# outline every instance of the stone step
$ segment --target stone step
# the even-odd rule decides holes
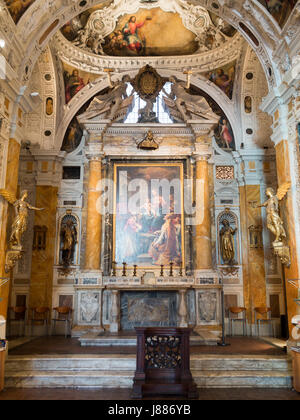
[[[129,346],[136,347],[137,343],[136,335],[128,336],[116,336],[101,334],[97,332],[88,332],[88,333],[80,335],[78,339],[82,347],[86,347],[91,346],[95,347],[110,346]],[[207,333],[196,335],[190,337],[190,342],[191,346],[212,345],[217,345],[219,339],[218,335],[207,332]],[[76,335],[71,335],[74,337]]]
[[[72,356],[68,355],[58,356],[9,356],[6,362],[6,372],[39,371],[49,371],[53,370],[62,371],[83,371],[118,371],[135,370],[136,366],[136,357],[132,355],[114,355],[91,355]],[[291,367],[291,361],[285,356],[241,356],[197,355],[191,355],[191,369],[195,371],[252,371],[288,371]]]
[[[39,387],[52,388],[132,388],[134,371],[126,371],[115,373],[108,371],[95,372],[87,371],[76,372],[64,371],[24,371],[22,372],[16,372],[6,373],[5,384],[5,388],[35,388]],[[291,372],[281,372],[243,371],[235,372],[213,371],[192,371],[193,376],[196,383],[199,388],[230,388],[243,387],[247,388],[251,387],[260,388],[290,388],[292,385]]]

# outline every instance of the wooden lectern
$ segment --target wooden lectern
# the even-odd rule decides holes
[[[198,398],[198,391],[190,370],[190,337],[191,329],[187,328],[165,327],[167,328],[157,327],[152,328],[136,328],[137,338],[137,356],[136,369],[132,393],[132,398],[140,398],[151,395],[176,395],[183,396],[187,398]]]

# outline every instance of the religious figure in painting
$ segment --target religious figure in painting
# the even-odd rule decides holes
[[[46,104],[46,114],[49,116],[53,114],[53,99],[49,97],[48,99],[47,97]]]
[[[122,31],[125,40],[127,44],[128,49],[138,54],[139,53],[141,52],[144,46],[144,42],[140,37],[138,33],[138,29],[142,27],[145,23],[147,20],[151,20],[151,17],[147,17],[145,21],[139,22],[137,22],[136,16],[131,16],[129,20],[125,25]]]
[[[180,261],[180,244],[178,226],[178,215],[173,214],[169,214],[164,217],[165,222],[159,232],[156,232],[158,236],[152,243],[150,248],[149,253],[152,257],[156,265],[168,265],[171,261],[178,264]]]
[[[217,137],[218,137],[221,144],[220,146],[225,149],[232,150],[233,150],[234,146],[234,141],[232,132],[228,122],[226,118],[221,117],[219,121],[218,130],[217,128],[218,133]]]
[[[65,71],[64,75],[65,85],[66,103],[68,103],[81,89],[85,87],[85,84],[83,79],[79,76],[79,73],[77,69],[73,70],[72,74],[70,75],[68,71]]]
[[[62,150],[68,152],[66,153],[70,153],[74,151],[79,145],[82,138],[82,134],[83,134],[82,130],[79,125],[75,118],[73,119],[70,124],[67,130],[63,141]]]
[[[16,199],[15,195],[6,190],[0,190],[0,195],[5,198],[8,202],[14,206],[15,210],[15,218],[12,225],[12,230],[9,242],[12,247],[22,248],[21,240],[24,233],[27,229],[28,217],[28,209],[42,212],[43,208],[37,208],[30,205],[26,200],[28,196],[27,190],[24,190],[21,194],[20,199]]]
[[[77,229],[76,224],[73,220],[69,219],[63,224],[61,229],[62,247],[62,261],[64,265],[69,266],[72,262],[74,254],[75,246],[75,245],[77,241]]]
[[[133,262],[135,259],[137,255],[138,249],[137,250],[138,238],[138,233],[142,228],[141,224],[138,221],[138,216],[136,215],[132,215],[127,221],[126,225],[125,223],[124,231],[126,235],[126,246],[124,249],[123,256],[123,260],[127,262]]]
[[[222,259],[225,265],[226,264],[232,265],[236,263],[235,262],[234,259],[235,255],[234,236],[237,230],[237,228],[233,229],[230,225],[229,221],[225,218],[222,222],[223,226],[221,230],[220,231],[220,246]]]
[[[210,74],[209,80],[216,84],[229,98],[232,98],[233,89],[235,72],[235,67],[233,66],[225,73],[224,69],[220,68]]]

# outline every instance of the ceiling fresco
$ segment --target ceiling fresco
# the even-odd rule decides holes
[[[4,0],[11,15],[15,23],[17,23],[28,8],[31,5],[36,1],[34,0]]]
[[[116,56],[168,56],[189,55],[209,51],[222,45],[236,34],[236,30],[231,26],[215,15],[202,8],[199,14],[190,25],[187,21],[187,17],[176,12],[163,10],[159,7],[154,7],[157,1],[142,1],[139,6],[148,5],[139,8],[134,12],[123,13],[118,17],[114,12],[114,4],[104,8],[102,4],[79,15],[65,25],[61,31],[65,38],[76,46],[85,50],[99,55]]]
[[[268,11],[275,19],[279,24],[281,26],[283,26],[287,20],[297,2],[297,0],[258,0]]]
[[[223,66],[208,72],[204,73],[203,76],[207,78],[217,86],[231,99],[233,94],[234,85],[236,69],[236,60]]]
[[[189,55],[195,53],[198,48],[198,43],[196,40],[196,35],[184,27],[181,19],[178,14],[164,12],[157,8],[148,11],[141,9],[134,15],[126,15],[121,17],[118,21],[115,31],[105,38],[105,43],[102,49],[106,55],[119,56],[139,55],[150,56]]]

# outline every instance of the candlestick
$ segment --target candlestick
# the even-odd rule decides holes
[[[112,263],[112,276],[115,277],[116,277],[116,264],[117,264],[114,260]]]
[[[163,277],[164,275],[164,265],[159,266],[161,267],[160,276]]]
[[[173,264],[175,263],[171,262],[170,263],[170,271],[169,276],[172,277],[173,277]]]
[[[134,267],[133,273],[133,277],[136,277],[137,275],[137,265],[132,266]]]
[[[121,263],[123,264],[123,269],[122,276],[125,276],[126,278],[126,264],[127,266],[126,262]]]

